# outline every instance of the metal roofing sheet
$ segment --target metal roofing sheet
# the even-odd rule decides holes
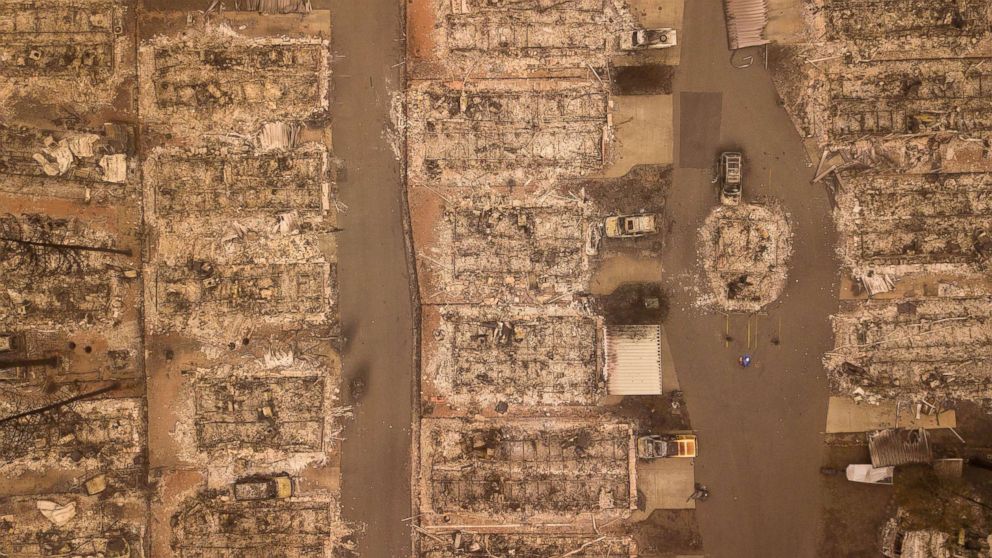
[[[932,459],[931,449],[929,445],[926,430],[922,429],[889,429],[876,431],[868,434],[868,441],[871,460],[874,467],[896,466],[914,463],[930,463]]]
[[[662,367],[661,362],[661,325],[612,325],[605,327],[604,337],[605,371],[608,393],[614,395],[656,395],[662,393],[661,384]]]
[[[765,36],[765,31],[768,21],[768,12],[766,0],[724,0],[729,47],[733,50],[766,44],[770,42]]]

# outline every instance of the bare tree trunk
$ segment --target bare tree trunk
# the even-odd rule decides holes
[[[55,367],[59,365],[60,360],[58,356],[53,356],[47,358],[10,360],[0,361],[0,370],[16,368],[22,366],[35,366],[42,365],[51,367]]]
[[[49,248],[99,252],[116,254],[128,256],[132,255],[131,249],[123,249],[100,247],[87,246],[74,244],[33,241],[4,237],[0,237],[0,241],[6,241],[24,245],[45,247]]]

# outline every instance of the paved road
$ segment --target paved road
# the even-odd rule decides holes
[[[745,198],[768,197],[780,199],[792,218],[795,235],[789,284],[780,300],[752,323],[752,335],[757,335],[753,366],[742,370],[735,361],[746,348],[748,335],[745,316],[730,317],[732,346],[724,348],[725,316],[702,313],[692,304],[698,293],[691,292],[690,272],[697,267],[695,247],[697,228],[717,200],[709,169],[677,168],[669,208],[676,222],[663,263],[672,285],[673,303],[668,322],[669,340],[693,423],[701,438],[695,477],[710,488],[712,497],[697,509],[706,552],[713,557],[795,558],[815,555],[821,518],[819,467],[824,449],[822,438],[826,409],[826,383],[820,360],[831,340],[828,316],[836,309],[836,268],[828,202],[822,188],[808,184],[814,170],[806,166],[802,143],[783,109],[778,106],[770,79],[758,56],[753,66],[741,71],[730,66],[721,7],[719,0],[686,1],[681,61],[674,86],[676,96],[681,92],[723,93],[719,144],[710,146],[713,159],[720,148],[742,147],[749,167],[744,192]],[[684,127],[693,144],[699,136],[685,127],[702,125],[706,119],[680,122],[677,116],[676,137]],[[770,342],[775,335],[782,337],[780,346]]]
[[[409,556],[409,531],[402,520],[410,516],[410,457],[411,383],[413,376],[413,312],[402,224],[402,179],[398,163],[383,134],[389,118],[390,94],[401,87],[401,4],[395,0],[335,0],[331,1],[334,52],[332,106],[334,152],[347,169],[339,184],[340,197],[349,210],[341,216],[344,232],[340,233],[339,273],[342,329],[347,341],[344,352],[344,396],[348,400],[348,387],[357,377],[365,381],[364,395],[355,403],[354,418],[346,430],[342,459],[342,499],[344,519],[366,528],[358,539],[359,553],[365,558],[389,558]]]

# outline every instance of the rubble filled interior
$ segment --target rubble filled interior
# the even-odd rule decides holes
[[[555,517],[563,518],[588,510],[611,511],[622,517],[634,505],[632,469],[633,453],[633,434],[628,424],[570,424],[567,420],[543,424],[533,421],[495,421],[487,423],[459,424],[453,419],[427,419],[422,424],[423,452],[421,456],[421,497],[434,517],[453,514],[487,523],[498,521],[500,517],[530,516],[529,521],[548,521]]]
[[[777,207],[752,204],[718,206],[712,211],[699,231],[699,252],[715,304],[724,309],[737,312],[754,312],[778,298],[786,283],[789,257],[791,253],[791,232],[786,215]]]
[[[599,320],[594,316],[564,308],[518,307],[498,308],[439,306],[436,327],[425,331],[425,343],[437,343],[437,349],[428,352],[434,359],[424,363],[424,376],[429,385],[423,386],[424,398],[432,401],[438,413],[443,405],[455,413],[459,409],[474,413],[493,410],[501,402],[515,409],[517,405],[592,405],[603,393],[599,370]],[[428,309],[424,317],[429,320],[435,318]],[[431,398],[432,393],[444,394]]]

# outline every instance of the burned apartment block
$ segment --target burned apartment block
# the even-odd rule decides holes
[[[465,82],[413,81],[406,92],[407,115],[408,179],[412,187],[477,190],[489,187],[525,188],[548,184],[558,178],[574,177],[600,169],[607,163],[612,135],[609,94],[601,82],[589,77],[571,79],[495,79]]]
[[[232,489],[202,492],[184,501],[173,517],[171,548],[174,556],[185,558],[205,556],[232,556],[258,558],[273,556],[282,557],[320,558],[332,555],[346,532],[341,530],[336,500],[327,492],[315,492],[306,496],[293,496],[273,499],[266,496],[265,488],[272,478],[253,478],[239,482]]]
[[[135,6],[133,2],[106,0],[62,0],[54,2],[27,2],[20,0],[4,0],[0,5],[0,32],[6,37],[0,48],[0,82],[20,88],[19,94],[36,95],[41,99],[52,100],[63,98],[71,100],[76,106],[94,106],[112,101],[119,88],[128,81],[133,87],[134,67],[134,40]]]
[[[897,400],[912,406],[923,404],[926,410],[958,400],[972,400],[992,410],[992,376],[989,372],[988,353],[991,340],[988,325],[989,297],[931,298],[858,304],[833,318],[836,347],[824,358],[830,373],[832,388],[836,393],[875,403],[886,400]]]
[[[547,406],[552,409],[594,405],[605,393],[601,377],[600,355],[602,320],[594,315],[563,306],[497,306],[425,306],[422,317],[424,355],[430,357],[423,362],[422,398],[435,415],[466,415],[527,412],[533,407]]]
[[[455,523],[499,524],[510,518],[526,519],[528,523],[537,525],[571,519],[585,512],[605,518],[625,517],[636,504],[635,489],[633,433],[629,425],[561,420],[545,422],[538,419],[514,420],[500,419],[467,423],[451,419],[425,419],[422,423],[422,440],[420,492],[424,525],[444,527],[444,517],[459,518]]]
[[[425,213],[440,212],[438,221],[415,224],[415,234],[424,242],[418,261],[425,300],[463,303],[514,304],[537,303],[567,299],[583,288],[588,266],[585,244],[589,226],[588,205],[579,198],[549,195],[539,199],[495,193],[440,198],[423,190],[415,194]]]
[[[422,29],[433,26],[435,32],[414,35],[410,42],[409,55],[416,64],[413,69],[415,78],[460,78],[465,75],[519,75],[526,72],[567,73],[590,66],[601,69],[605,67],[608,55],[620,50],[620,31],[634,28],[633,21],[625,2],[611,0],[579,0],[571,3],[552,0],[527,0],[520,2],[493,2],[485,0],[426,0],[413,5],[409,25]],[[437,66],[443,67],[441,75],[436,71]],[[426,66],[420,72],[418,65]]]
[[[143,115],[149,122],[175,127],[181,125],[187,135],[217,130],[223,134],[256,134],[266,122],[301,121],[323,116],[328,107],[329,55],[326,39],[312,36],[279,37],[233,33],[229,22],[204,22],[201,30],[181,36],[157,36],[145,41],[139,50],[139,72],[148,78],[141,81],[141,106]],[[163,17],[166,24],[179,25],[177,12]]]
[[[424,539],[421,554],[424,558],[450,558],[477,553],[497,555],[509,555],[513,552],[526,556],[572,556],[582,558],[616,557],[625,558],[636,555],[636,547],[630,538],[620,537],[574,534],[549,535],[522,533],[468,533],[455,530]]]

